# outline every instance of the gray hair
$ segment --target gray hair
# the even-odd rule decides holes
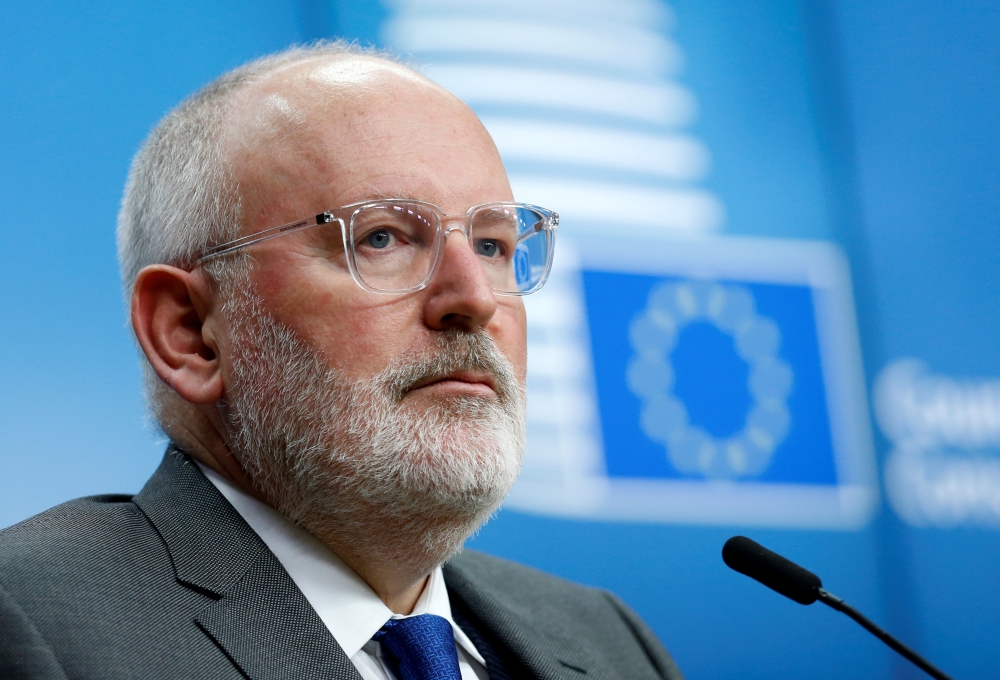
[[[117,226],[117,243],[126,306],[128,310],[135,280],[142,269],[154,263],[190,267],[205,249],[240,237],[242,217],[242,194],[222,145],[222,137],[238,94],[280,68],[319,58],[339,59],[355,57],[372,57],[399,63],[392,55],[340,40],[293,47],[255,60],[227,72],[179,104],[155,126],[134,157],[125,188]],[[171,435],[171,422],[191,407],[159,378],[142,355],[144,385],[148,406],[164,432]],[[207,269],[216,280],[225,281],[244,262],[242,258],[220,258]]]

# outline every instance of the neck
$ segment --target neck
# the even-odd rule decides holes
[[[381,599],[391,611],[397,614],[404,615],[408,615],[412,613],[429,580],[430,576],[425,576],[421,581],[395,596],[389,593],[377,593]]]
[[[414,581],[410,581],[410,576],[403,573],[396,573],[392,570],[380,569],[373,569],[366,563],[354,560],[352,555],[338,553],[338,556],[368,584],[384,604],[393,612],[400,615],[408,615],[412,613],[430,578],[429,574],[425,574]]]
[[[307,516],[299,523],[340,558],[367,583],[389,609],[398,614],[407,615],[412,612],[428,581],[430,574],[457,551],[471,531],[466,523],[456,527],[412,517],[402,518],[376,517],[374,521],[352,522],[339,518],[333,521]]]
[[[223,435],[224,430],[221,416],[216,408],[195,406],[190,404],[182,404],[181,418],[170,418],[165,429],[172,440],[191,456],[223,477],[231,484],[266,504],[267,502],[257,491],[251,479],[240,462],[232,453]]]

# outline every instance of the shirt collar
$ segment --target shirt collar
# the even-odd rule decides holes
[[[335,554],[309,533],[267,505],[234,486],[212,469],[198,463],[199,468],[265,543],[282,565],[348,657],[353,657],[388,620],[408,617],[395,614],[386,606],[368,585]],[[433,614],[445,618],[451,625],[456,642],[473,658],[485,667],[485,661],[466,635],[452,619],[450,601],[440,565],[432,572],[411,616]]]

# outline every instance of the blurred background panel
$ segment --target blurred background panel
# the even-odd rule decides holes
[[[958,677],[989,677],[1000,662],[993,636],[1000,622],[1000,356],[997,347],[1000,286],[998,208],[1000,8],[981,0],[941,3],[672,0],[332,0],[156,4],[7,2],[0,34],[0,243],[6,256],[0,275],[0,527],[82,494],[137,491],[160,459],[164,443],[144,415],[135,356],[120,297],[113,228],[129,160],[151,126],[183,97],[228,68],[296,42],[337,36],[398,51],[474,107],[498,143],[517,197],[561,213],[559,257],[547,289],[530,299],[529,440],[524,474],[504,509],[470,545],[619,593],[651,623],[690,678],[919,678],[843,615],[795,604],[724,568],[718,552],[730,534],[745,533],[821,574],[826,585]]]
[[[224,70],[302,39],[297,2],[194,2],[177,4],[97,2],[84,4],[15,1],[3,3],[0,47],[0,247],[4,254],[0,290],[2,361],[0,365],[0,524],[8,525],[70,497],[116,490],[135,491],[156,466],[164,448],[146,422],[134,349],[121,298],[114,234],[116,216],[130,160],[152,125],[180,100]]]

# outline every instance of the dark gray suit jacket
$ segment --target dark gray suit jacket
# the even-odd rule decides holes
[[[138,496],[114,495],[86,498],[64,504],[0,532],[0,678],[90,679],[139,678],[360,679],[356,670],[272,553],[186,455],[170,449],[159,468]],[[443,570],[454,608],[496,652],[511,677],[571,680],[681,678],[672,660],[646,625],[612,594],[573,584],[513,563],[468,551],[448,563]]]

